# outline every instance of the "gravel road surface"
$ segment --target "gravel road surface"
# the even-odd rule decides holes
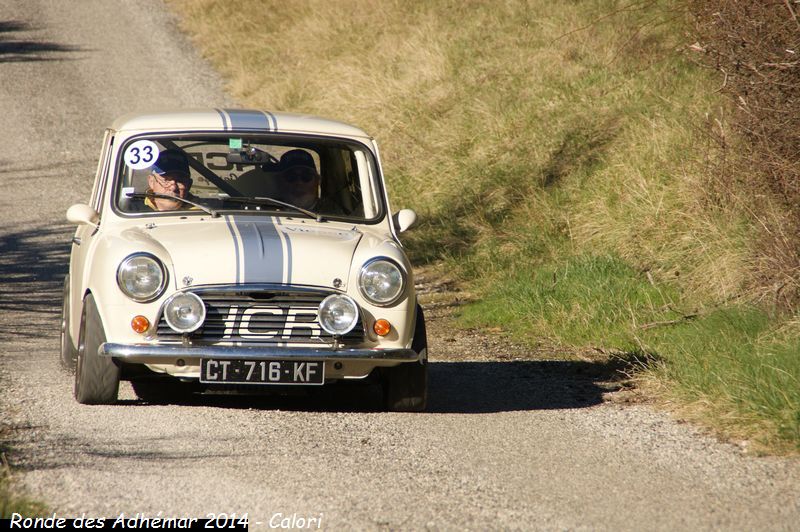
[[[62,516],[111,517],[135,514],[202,517],[209,513],[249,513],[251,530],[268,529],[286,517],[321,518],[322,529],[675,529],[798,529],[800,518],[800,464],[797,460],[746,456],[738,446],[722,443],[645,405],[628,406],[609,400],[608,368],[601,363],[558,361],[557,353],[527,352],[475,334],[465,339],[449,330],[446,314],[431,308],[431,402],[428,414],[390,414],[377,411],[377,389],[345,390],[340,394],[283,398],[209,398],[182,405],[154,406],[136,400],[129,386],[122,386],[120,405],[109,407],[80,406],[71,398],[72,378],[57,368],[61,281],[66,272],[71,229],[63,219],[67,206],[88,199],[103,128],[119,114],[152,107],[229,105],[218,77],[196,56],[158,0],[4,1],[0,5],[0,171],[6,193],[0,198],[0,341],[0,418],[4,427],[12,427],[10,459],[17,484]]]

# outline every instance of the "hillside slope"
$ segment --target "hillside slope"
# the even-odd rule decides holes
[[[772,308],[758,279],[763,267],[760,229],[752,191],[739,180],[719,180],[719,161],[737,150],[723,151],[717,137],[727,132],[728,104],[720,98],[717,74],[693,62],[689,11],[679,3],[594,0],[579,2],[409,2],[375,0],[291,3],[274,1],[168,0],[188,34],[225,77],[232,94],[248,106],[319,114],[354,123],[373,133],[381,144],[394,207],[414,207],[424,221],[406,240],[415,262],[445,268],[479,295],[461,316],[463,325],[501,327],[515,338],[534,343],[543,338],[568,346],[586,346],[614,352],[641,364],[640,380],[646,390],[684,405],[683,413],[738,437],[750,437],[773,449],[796,449],[800,438],[800,319]],[[780,203],[762,195],[756,207],[780,213]]]

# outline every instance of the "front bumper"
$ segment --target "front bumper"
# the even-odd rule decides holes
[[[196,346],[110,343],[100,344],[98,351],[99,356],[116,358],[131,362],[160,360],[160,362],[169,364],[181,358],[207,359],[289,360],[293,359],[313,361],[376,361],[401,363],[419,361],[420,354],[411,349],[342,349],[320,348],[267,347],[231,346]]]

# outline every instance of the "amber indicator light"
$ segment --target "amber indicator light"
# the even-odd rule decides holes
[[[391,332],[391,324],[387,320],[383,319],[379,319],[374,322],[373,329],[376,334],[380,336],[385,336]]]
[[[149,321],[146,317],[141,315],[136,315],[131,321],[131,326],[134,331],[138,333],[143,333],[147,331],[150,325]]]

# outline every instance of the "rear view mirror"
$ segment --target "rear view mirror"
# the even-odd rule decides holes
[[[402,209],[393,215],[393,219],[396,230],[401,233],[407,230],[413,226],[417,220],[417,216],[414,210],[408,209]]]
[[[244,149],[226,154],[226,162],[234,164],[257,165],[270,164],[277,165],[278,161],[275,157],[268,153],[253,146],[246,146]]]
[[[99,215],[95,210],[88,205],[84,204],[74,204],[67,210],[66,217],[69,222],[76,224],[84,224],[91,225],[96,227]]]

